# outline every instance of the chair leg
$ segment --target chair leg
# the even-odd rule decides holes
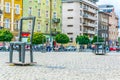
[[[21,45],[19,45],[19,60],[21,63]]]
[[[33,56],[32,45],[30,45],[30,58],[31,64],[33,61]]]
[[[13,60],[13,46],[14,45],[10,44],[10,51],[9,58],[10,56],[9,61],[11,64]]]
[[[25,44],[24,44],[22,45],[21,46],[21,58],[23,64],[25,61]]]

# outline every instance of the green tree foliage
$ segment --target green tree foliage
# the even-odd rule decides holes
[[[60,33],[62,34],[57,34],[55,38],[55,41],[58,43],[65,44],[69,42],[69,38],[66,34]]]
[[[80,36],[77,36],[76,38],[76,42],[80,44],[89,44],[90,40],[89,40],[88,36],[84,35]]]
[[[0,29],[0,41],[9,42],[12,40],[13,36],[13,35],[9,30],[5,29]]]
[[[104,42],[104,39],[102,37],[98,37],[98,42]],[[94,36],[92,42],[93,43],[97,42],[97,36]]]
[[[33,34],[33,39],[32,43],[35,44],[42,44],[46,42],[46,38],[42,33],[38,32],[37,32]],[[30,40],[30,36],[28,39],[28,43]]]

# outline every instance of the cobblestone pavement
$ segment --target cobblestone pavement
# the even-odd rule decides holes
[[[60,53],[56,52],[46,53],[34,52],[34,61],[38,63],[37,64],[33,66],[10,66],[5,62],[8,62],[9,58],[9,53],[7,52],[0,52],[0,80],[120,80],[120,52],[118,53],[116,53],[112,52],[106,55],[96,55],[92,53],[88,52],[58,52]],[[16,62],[18,58],[18,54],[16,51],[14,54],[14,62]],[[26,56],[26,60],[28,63],[29,59],[29,54],[27,51]]]

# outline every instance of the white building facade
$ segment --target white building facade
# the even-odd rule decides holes
[[[90,39],[93,38],[94,35],[97,34],[98,22],[98,6],[96,5],[96,1],[94,0],[63,0],[62,3],[62,29],[63,33],[67,34],[69,36],[71,43],[75,43],[77,35],[81,35],[86,34],[88,35]]]

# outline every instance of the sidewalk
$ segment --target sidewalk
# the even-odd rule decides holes
[[[9,65],[4,62],[8,62],[8,58],[9,56],[8,52],[0,52],[0,80],[119,80],[120,78],[120,53],[110,53],[106,55],[96,55],[90,52],[67,52],[69,53],[63,52],[54,52],[46,53],[34,52],[34,61],[38,63],[34,66],[7,66]],[[18,55],[15,51],[14,56],[15,56],[14,60],[16,61],[18,57]],[[29,53],[26,53],[27,61],[29,61]]]

